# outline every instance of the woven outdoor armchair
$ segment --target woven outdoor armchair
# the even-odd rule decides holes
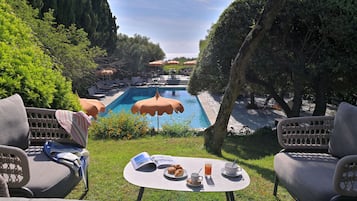
[[[63,198],[69,194],[72,190],[82,179],[80,175],[72,168],[63,164],[56,162],[47,156],[43,151],[43,147],[44,143],[50,140],[56,142],[78,146],[68,133],[60,126],[55,117],[55,110],[51,109],[29,107],[25,107],[20,96],[16,94],[0,100],[0,175],[6,180],[11,197],[35,197],[40,198],[42,197]],[[83,196],[85,195],[89,187],[85,185]],[[85,175],[86,184],[88,184],[88,174]]]
[[[287,118],[280,121],[277,128],[278,140],[283,149],[274,158],[275,183],[273,194],[277,197],[277,189],[279,184],[285,187],[288,191],[296,200],[303,201],[318,201],[357,200],[357,107],[346,103],[341,103],[338,108],[335,116],[319,116],[305,117]]]

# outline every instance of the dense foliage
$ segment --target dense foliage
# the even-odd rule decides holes
[[[262,8],[264,1],[252,0],[254,1],[236,1],[229,6],[221,15],[218,22],[212,26],[208,36],[200,42],[200,54],[198,60],[197,68],[194,71],[190,83],[189,90],[191,94],[196,94],[200,91],[208,90],[212,92],[224,92],[224,89],[228,82],[230,73],[230,68],[242,42],[243,42],[246,35],[250,30],[254,19]]]
[[[163,51],[158,44],[153,44],[148,37],[142,36],[137,34],[132,37],[130,37],[124,34],[118,34],[118,39],[116,45],[116,49],[111,56],[121,61],[122,65],[121,67],[125,70],[135,73],[139,71],[143,70],[150,61],[159,60],[163,59],[165,55]]]
[[[106,117],[99,117],[98,120],[93,122],[89,130],[89,135],[97,139],[123,139],[128,140],[137,138],[148,135],[149,131],[149,124],[143,116],[137,115],[133,115],[130,113],[123,111],[119,113],[111,113]]]
[[[93,45],[105,49],[109,52],[111,52],[115,49],[115,45],[117,32],[117,26],[115,21],[115,17],[113,17],[107,0],[37,0],[28,0],[34,7],[39,9],[42,16],[51,9],[55,10],[54,11],[54,16],[58,24],[62,24],[69,28],[73,24],[80,28],[83,28],[86,33],[88,33],[89,38]]]
[[[9,0],[8,3],[15,9],[16,15],[22,18],[32,29],[35,33],[41,44],[42,49],[51,56],[56,68],[62,70],[62,74],[68,79],[72,81],[72,85],[73,91],[75,91],[81,96],[87,93],[88,86],[93,83],[94,71],[97,66],[93,59],[98,56],[104,55],[104,51],[99,49],[98,47],[90,47],[90,42],[87,37],[87,33],[73,25],[72,25],[67,28],[63,25],[56,23],[53,14],[53,10],[47,13],[43,13],[44,17],[40,20],[37,16],[39,15],[38,10],[34,10],[31,6],[27,5],[25,0],[11,1]]]
[[[60,108],[78,110],[79,104],[77,96],[72,93],[71,87],[71,83],[62,76],[60,71],[53,69],[53,64],[50,57],[43,52],[36,42],[37,38],[32,33],[31,28],[26,25],[23,21],[14,15],[11,7],[2,0],[0,2],[0,63],[0,97],[3,98],[11,95],[17,93],[21,95],[24,101],[26,106],[30,106],[54,108]]]
[[[180,122],[172,122],[169,124],[164,124],[163,123],[162,128],[159,132],[159,134],[163,136],[174,137],[183,137],[196,136],[200,134],[200,132],[191,128],[189,124],[191,122],[178,123]]]
[[[282,107],[288,116],[298,116],[300,111],[302,99],[308,97],[316,103],[314,114],[321,115],[325,114],[326,103],[333,99],[344,100],[356,103],[354,99],[357,84],[354,78],[357,74],[357,56],[356,24],[357,8],[354,1],[349,0],[345,1],[330,0],[326,1],[289,0],[274,23],[270,32],[262,42],[246,73],[246,78],[252,88],[258,85],[264,88],[261,92],[270,94]],[[205,42],[201,42],[203,47],[201,51],[197,66],[192,77],[189,88],[190,93],[197,93],[203,90],[208,90],[216,92],[224,92],[229,77],[231,64],[250,26],[254,25],[254,20],[263,5],[263,1],[255,1],[241,0],[233,3],[220,17],[219,21],[215,24]],[[289,107],[284,99],[288,93],[293,95],[293,106]]]
[[[89,131],[89,135],[95,139],[104,139],[127,140],[136,139],[142,137],[155,135],[159,135],[169,137],[182,137],[195,136],[200,135],[198,131],[191,128],[189,125],[190,122],[181,123],[175,122],[168,124],[163,124],[162,127],[159,131],[155,131],[155,129],[149,127],[149,123],[146,118],[142,115],[134,115],[127,112],[121,111],[119,114],[111,113],[106,117],[100,117],[95,121],[92,124]]]

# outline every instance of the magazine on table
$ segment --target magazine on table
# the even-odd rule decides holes
[[[166,167],[171,165],[176,164],[173,158],[174,157],[172,157],[168,155],[151,155],[151,156],[146,152],[142,152],[138,154],[131,159],[131,162],[134,168],[134,169],[138,169],[144,166],[154,166],[157,168],[161,168]]]

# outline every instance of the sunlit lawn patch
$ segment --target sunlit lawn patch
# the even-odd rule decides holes
[[[146,151],[152,154],[166,154],[180,156],[185,156],[215,158],[219,158],[225,160],[233,160],[237,158],[240,165],[249,173],[251,180],[251,184],[245,189],[234,193],[237,200],[277,200],[272,194],[274,181],[273,160],[273,155],[280,150],[277,140],[274,134],[270,132],[265,132],[249,136],[239,136],[227,137],[223,147],[223,158],[207,153],[203,146],[203,137],[184,137],[176,138],[157,136],[144,138],[133,140],[96,140],[90,139],[88,148],[90,152],[89,183],[90,189],[85,199],[105,201],[110,200],[136,200],[139,188],[127,182],[123,176],[123,170],[125,166],[129,161],[131,157],[142,151]],[[182,192],[149,189],[145,189],[143,200],[185,200],[189,201],[194,200],[225,200],[225,193],[204,193]],[[284,188],[279,187],[278,195],[281,200],[293,200]],[[66,198],[77,198],[81,195],[82,186],[80,185]]]

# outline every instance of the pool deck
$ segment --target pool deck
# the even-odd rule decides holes
[[[251,131],[267,126],[270,127],[275,127],[275,119],[281,118],[285,117],[284,113],[280,111],[269,109],[256,109],[258,110],[251,109],[249,110],[245,108],[248,100],[235,101],[235,105],[230,118],[227,128],[228,130],[239,134],[243,126],[248,126]],[[213,95],[207,92],[203,92],[198,95],[198,98],[211,124],[215,122],[220,106],[220,102],[222,98],[220,95]],[[124,93],[127,88],[117,89],[119,90],[114,91],[105,97],[102,101],[106,106],[108,105],[117,98]],[[182,87],[186,88],[188,86],[182,85],[167,85],[159,87]],[[263,104],[264,99],[260,98],[256,98],[256,102]]]

